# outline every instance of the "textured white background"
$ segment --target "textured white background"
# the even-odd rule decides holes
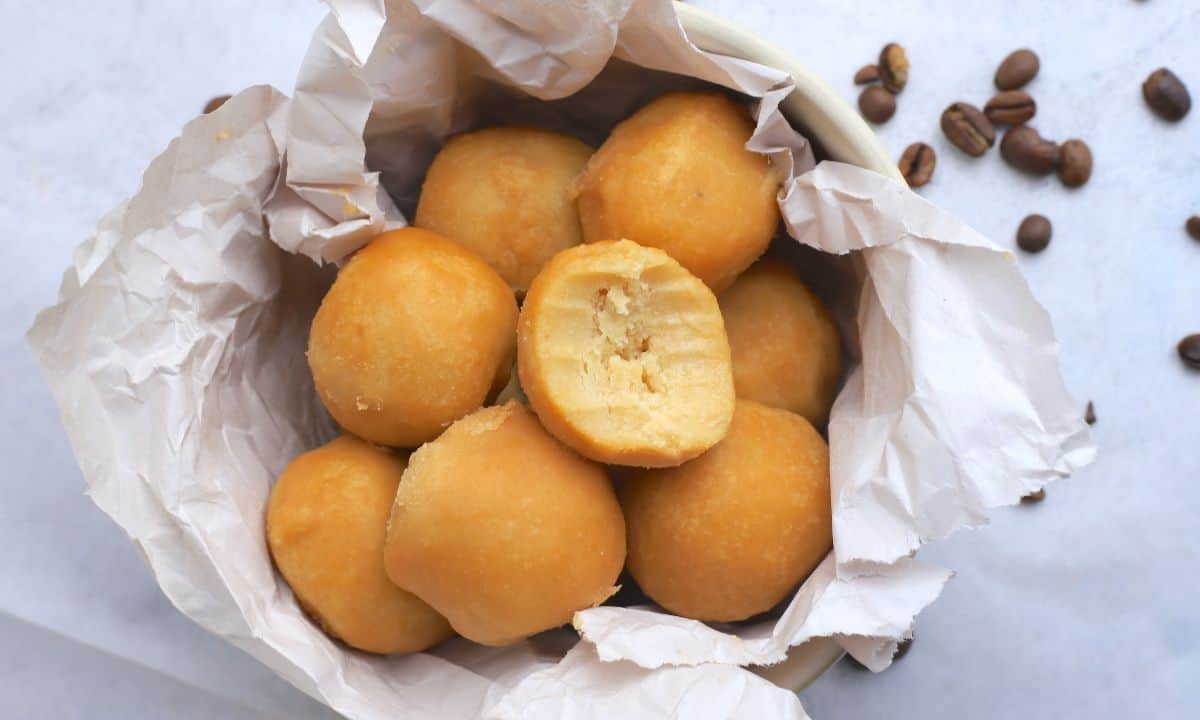
[[[852,73],[889,40],[906,44],[914,69],[895,118],[879,132],[895,156],[912,140],[927,140],[939,151],[939,170],[924,194],[1003,244],[1026,212],[1041,211],[1055,222],[1055,239],[1045,254],[1018,258],[1059,329],[1068,384],[1081,400],[1096,400],[1101,458],[1093,468],[1051,488],[1045,504],[1000,512],[990,529],[957,535],[922,555],[959,571],[941,600],[920,618],[914,650],[894,668],[876,677],[839,664],[801,696],[813,718],[1175,718],[1200,716],[1200,373],[1185,371],[1173,353],[1176,340],[1200,329],[1200,245],[1183,235],[1183,219],[1200,211],[1200,106],[1180,125],[1168,125],[1148,114],[1140,99],[1139,82],[1160,64],[1175,68],[1200,96],[1200,6],[1193,0],[1050,2],[1043,0],[703,0],[697,3],[740,21],[799,58],[853,102]],[[170,607],[120,532],[82,495],[82,481],[22,336],[37,310],[51,302],[71,251],[103,212],[135,190],[142,170],[210,96],[264,81],[289,92],[311,31],[325,10],[313,0],[121,0],[0,4],[0,24],[9,31],[0,51],[0,228],[5,228],[0,275],[1,448],[8,469],[0,509],[0,718],[326,718],[329,714],[230,646],[200,630]],[[992,153],[979,161],[967,159],[943,141],[936,125],[941,108],[955,100],[986,101],[995,63],[1018,46],[1031,46],[1042,56],[1043,71],[1030,89],[1040,101],[1036,125],[1050,138],[1082,137],[1092,145],[1097,164],[1093,181],[1079,192],[1013,173]]]

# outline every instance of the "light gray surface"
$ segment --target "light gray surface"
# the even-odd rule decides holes
[[[52,302],[73,247],[89,234],[99,216],[135,190],[145,167],[212,96],[264,81],[289,90],[313,28],[325,12],[318,3],[292,0],[207,0],[201,4],[182,0],[22,3],[0,2],[0,22],[11,31],[0,46],[0,130],[0,226],[7,230],[0,269],[3,333],[0,337],[0,365],[8,378],[0,403],[3,451],[9,467],[0,521],[0,653],[15,669],[0,666],[0,718],[332,717],[247,655],[195,626],[168,603],[124,534],[83,495],[83,482],[23,336],[38,309]]]
[[[879,677],[839,665],[801,696],[813,718],[1185,717],[1199,714],[1200,608],[1200,429],[1200,373],[1185,373],[1172,348],[1181,335],[1200,331],[1200,247],[1181,231],[1183,218],[1200,211],[1200,108],[1176,127],[1154,119],[1140,102],[1139,82],[1160,64],[1173,67],[1200,92],[1200,7],[1191,0],[1115,1],[1092,4],[1041,1],[917,0],[897,4],[868,0],[706,0],[696,3],[738,20],[804,61],[851,101],[857,95],[849,77],[890,39],[909,46],[913,78],[882,138],[896,155],[913,139],[929,140],[940,154],[937,174],[924,194],[1004,244],[1026,212],[1041,211],[1055,220],[1055,241],[1042,256],[1017,258],[1056,321],[1068,383],[1081,401],[1096,400],[1101,460],[1076,478],[1053,486],[1045,504],[1000,512],[992,526],[933,546],[922,556],[958,571],[942,599],[920,618],[912,653]],[[3,3],[0,18],[11,33],[0,49],[0,225],[10,233],[2,250],[0,362],[8,379],[0,404],[9,479],[0,517],[0,718],[326,717],[316,705],[232,647],[200,630],[169,606],[122,535],[87,499],[52,405],[21,337],[36,311],[51,301],[71,251],[102,213],[135,189],[142,170],[210,96],[262,81],[290,91],[296,67],[323,8],[307,0],[206,1]],[[1042,54],[1043,71],[1030,89],[1041,101],[1036,125],[1051,137],[1088,139],[1097,157],[1096,177],[1080,192],[1014,174],[993,153],[972,162],[943,141],[936,125],[941,108],[955,100],[986,101],[994,64],[1010,50],[1027,44]]]

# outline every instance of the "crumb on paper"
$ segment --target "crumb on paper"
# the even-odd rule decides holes
[[[334,191],[343,198],[343,202],[342,209],[343,213],[347,218],[359,215],[364,212],[362,208],[353,201],[350,194],[353,190],[353,187],[343,186]]]
[[[218,142],[224,141],[229,139],[232,135],[228,130],[222,129],[216,133],[215,138]]]

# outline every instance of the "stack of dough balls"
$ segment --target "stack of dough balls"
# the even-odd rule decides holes
[[[380,234],[347,260],[312,320],[307,356],[318,396],[344,434],[290,463],[272,490],[266,519],[269,552],[302,609],[331,636],[363,651],[389,653],[422,651],[455,634],[485,645],[506,645],[570,622],[574,614],[611,598],[623,569],[666,611],[706,621],[739,621],[769,610],[795,590],[832,547],[828,449],[817,428],[826,422],[842,371],[840,339],[828,312],[785,263],[760,260],[778,226],[778,175],[766,157],[745,149],[754,127],[746,108],[719,92],[663,95],[620,123],[597,151],[572,137],[539,129],[509,127],[475,130],[450,139],[427,171],[413,227]]]

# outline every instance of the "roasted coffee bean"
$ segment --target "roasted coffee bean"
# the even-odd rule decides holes
[[[1060,148],[1057,143],[1043,139],[1034,128],[1027,125],[1019,125],[1008,130],[1001,141],[1000,152],[1004,160],[1014,167],[1025,172],[1038,175],[1050,174],[1059,164]]]
[[[1042,251],[1049,245],[1052,235],[1052,224],[1045,216],[1038,214],[1032,214],[1023,219],[1019,226],[1016,237],[1018,248],[1030,253],[1037,253]]]
[[[1200,334],[1193,334],[1184,338],[1178,343],[1177,350],[1180,357],[1185,364],[1194,369],[1200,369]]]
[[[1025,48],[1015,51],[1005,58],[997,68],[994,79],[995,85],[999,90],[1014,90],[1024,86],[1034,79],[1040,68],[1040,62],[1038,56],[1031,50]]]
[[[1093,166],[1093,158],[1089,147],[1084,141],[1077,139],[1071,139],[1064,142],[1060,148],[1058,174],[1061,181],[1067,187],[1076,188],[1085,184],[1090,178]]]
[[[870,84],[879,80],[880,76],[880,71],[878,66],[873,64],[868,64],[859,69],[854,76],[854,84],[861,85]]]
[[[1191,106],[1191,98],[1186,85],[1168,68],[1160,68],[1149,75],[1142,85],[1144,99],[1152,110],[1161,117],[1170,121],[1179,121],[1189,113]]]
[[[1084,417],[1085,422],[1090,426],[1095,424],[1097,420],[1093,402],[1089,401],[1086,407]]]
[[[894,115],[896,108],[895,96],[885,88],[878,86],[870,86],[863,90],[858,99],[858,104],[861,114],[868,120],[877,124],[885,123]]]
[[[203,113],[206,114],[210,113],[218,109],[227,101],[232,97],[228,95],[222,95],[213,98],[207,102],[203,109]]]
[[[936,154],[933,148],[924,142],[916,142],[907,147],[900,158],[898,168],[910,187],[915,188],[920,187],[928,183],[931,178],[936,166]]]
[[[955,102],[942,113],[940,124],[945,135],[954,145],[968,154],[977,157],[985,153],[995,142],[995,130],[990,120],[976,107],[964,102]]]
[[[884,86],[895,94],[901,92],[907,84],[909,71],[909,61],[903,47],[895,43],[889,43],[881,50],[878,63],[880,78]]]
[[[1188,234],[1195,240],[1200,241],[1200,216],[1193,216],[1189,217],[1185,224],[1185,228]]]
[[[1032,504],[1042,502],[1046,496],[1046,492],[1044,489],[1040,489],[1021,498],[1021,504]]]
[[[994,124],[1011,125],[1021,125],[1036,115],[1036,101],[1027,93],[1020,90],[1001,91],[986,103],[984,113]]]

